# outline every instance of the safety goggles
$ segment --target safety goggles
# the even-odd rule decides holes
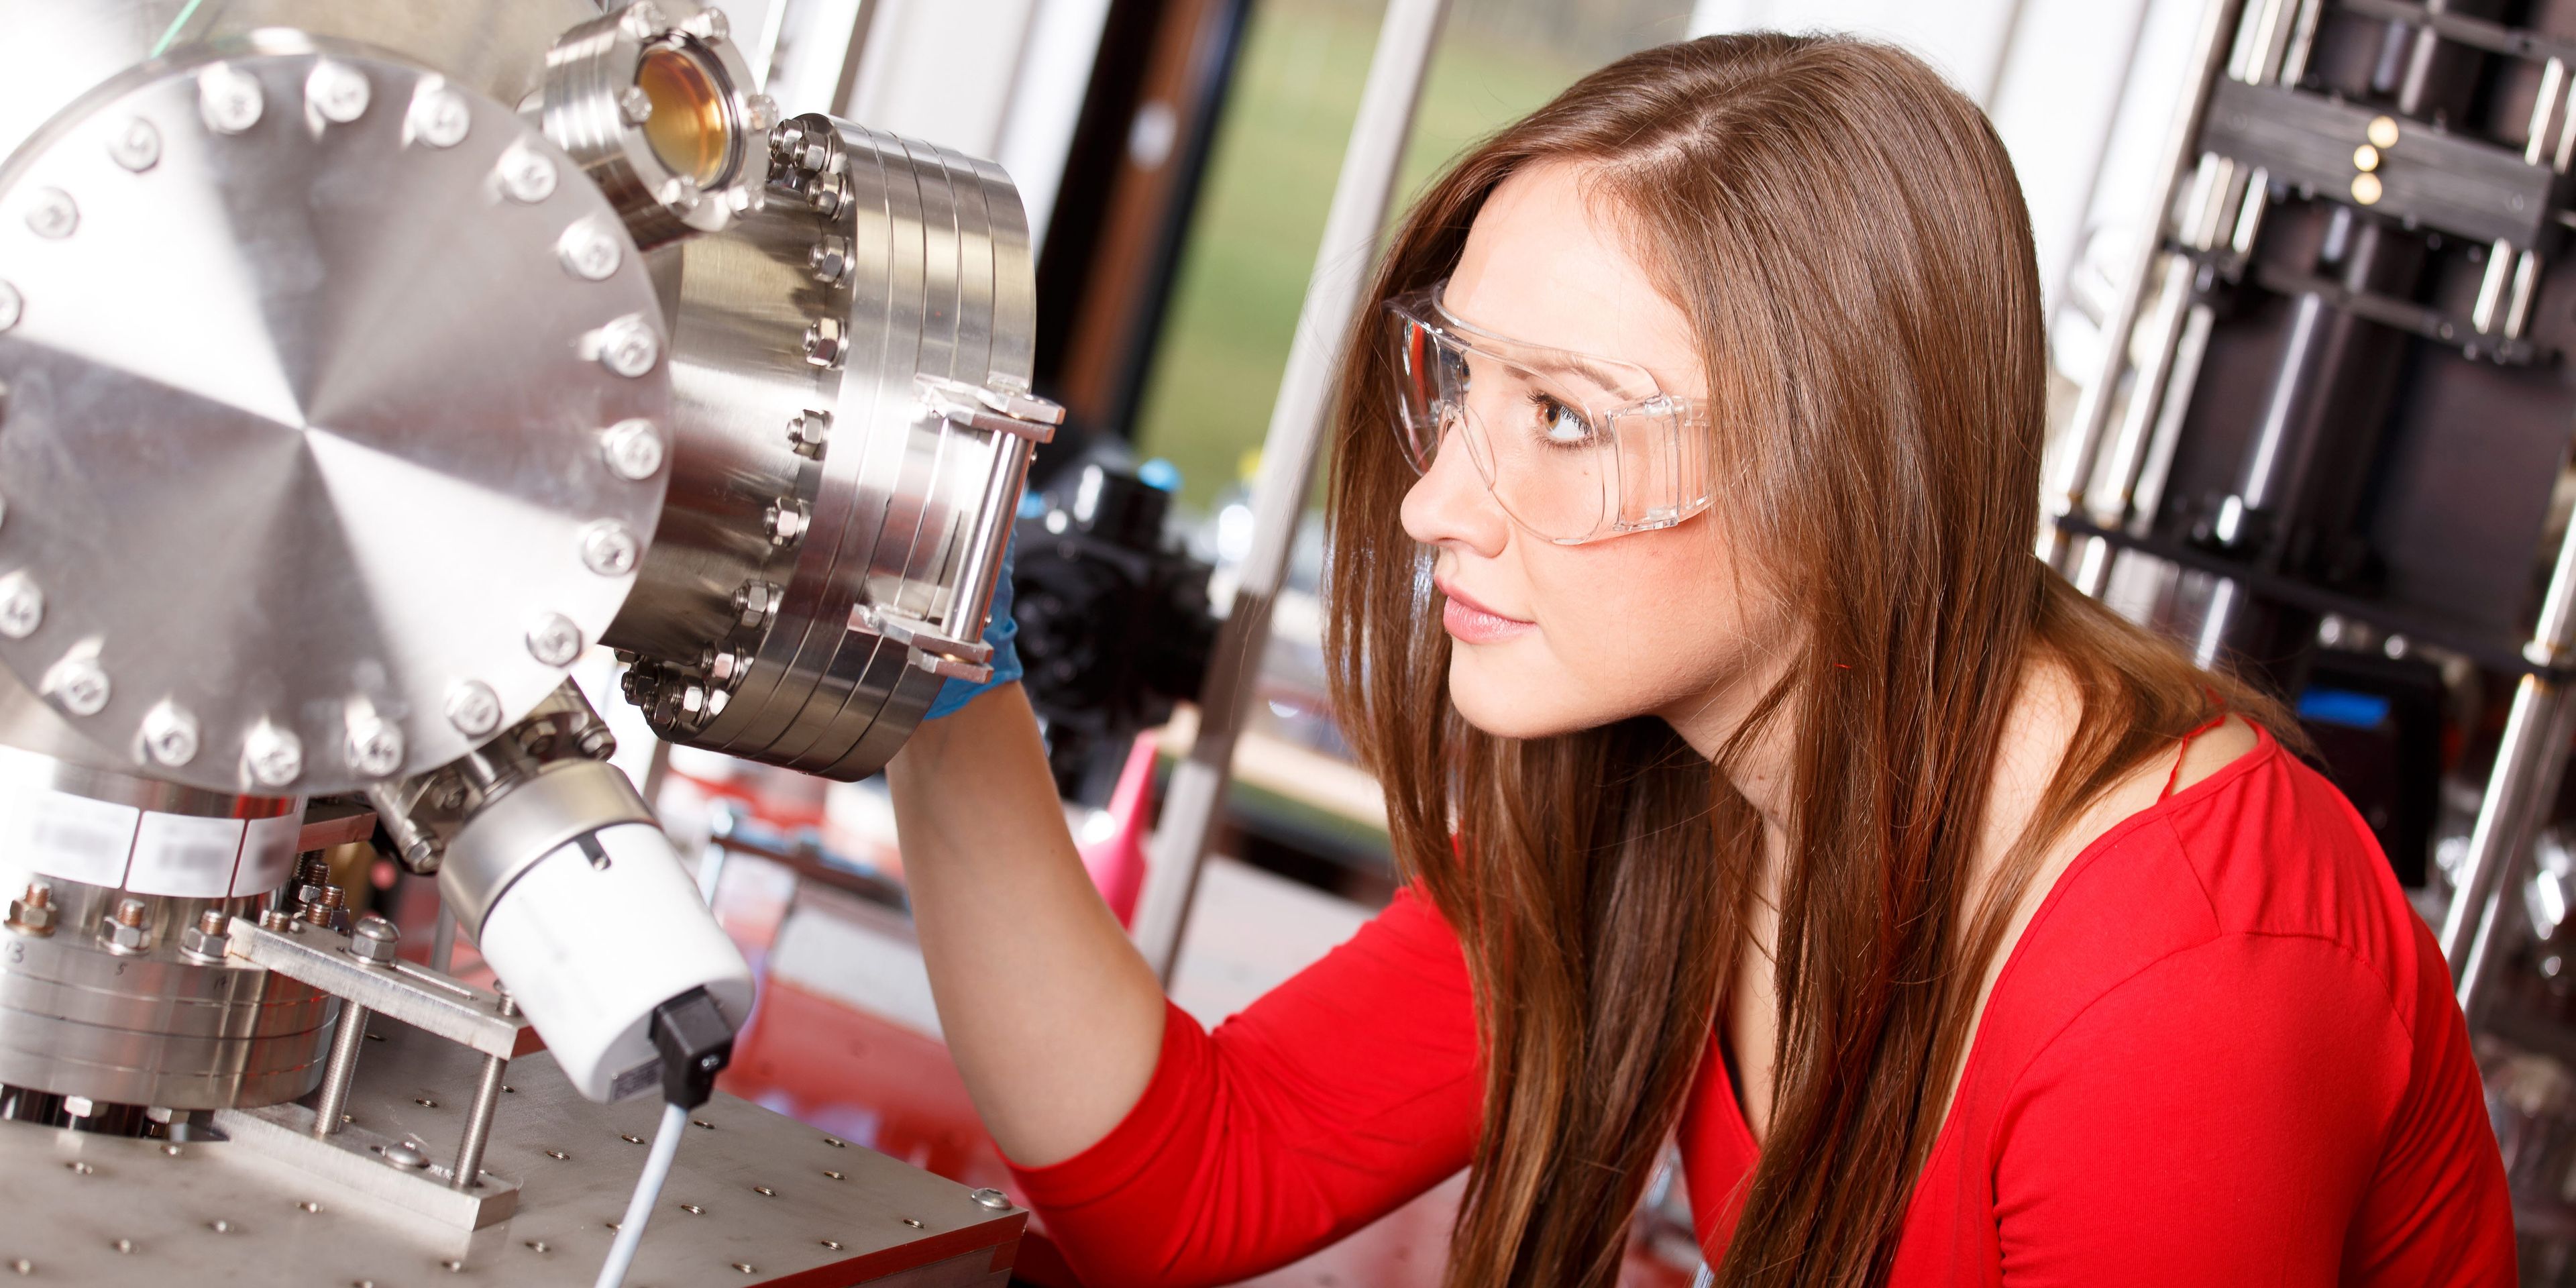
[[[1401,393],[1399,435],[1412,466],[1426,474],[1448,444],[1461,442],[1493,496],[1514,522],[1552,543],[1568,545],[1676,525],[1710,506],[1712,491],[1707,424],[1698,403],[1664,394],[1648,372],[1634,364],[1516,341],[1477,329],[1449,313],[1441,302],[1446,281],[1386,301]]]

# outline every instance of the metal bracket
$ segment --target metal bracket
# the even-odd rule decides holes
[[[852,628],[866,631],[912,649],[912,663],[941,676],[978,684],[990,680],[991,668],[988,663],[992,649],[982,642],[956,639],[917,619],[883,610],[875,605],[855,605],[849,618]]]
[[[234,917],[228,931],[228,954],[487,1055],[511,1060],[544,1049],[544,1040],[524,1015],[504,1014],[500,996],[433,970],[400,961],[388,967],[368,966],[350,951],[350,937],[297,922],[300,931],[272,932],[248,917]]]
[[[974,385],[966,382],[919,373],[915,382],[929,411],[960,425],[991,432],[1012,434],[1036,444],[1049,443],[1066,415],[1062,405],[1021,392]]]
[[[424,1147],[383,1136],[352,1122],[329,1136],[314,1135],[314,1111],[300,1104],[289,1103],[250,1109],[223,1109],[214,1114],[214,1125],[238,1146],[459,1230],[478,1230],[507,1220],[517,1210],[519,1183],[482,1172],[470,1189],[453,1188],[451,1170],[428,1159]],[[416,1166],[404,1166],[404,1159],[419,1159]]]

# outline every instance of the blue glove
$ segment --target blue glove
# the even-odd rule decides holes
[[[989,661],[991,676],[980,684],[952,678],[945,681],[922,719],[939,719],[955,713],[980,694],[999,685],[1019,681],[1024,671],[1014,643],[1018,628],[1012,615],[1014,542],[1006,546],[991,603],[989,621],[981,639],[993,649]]]

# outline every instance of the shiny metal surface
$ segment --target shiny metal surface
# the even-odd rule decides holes
[[[568,229],[624,240],[616,214],[561,153],[506,107],[413,68],[266,32],[256,51],[200,67],[158,64],[120,77],[50,125],[0,172],[0,275],[24,301],[18,324],[0,333],[0,379],[10,391],[0,435],[0,574],[41,595],[41,612],[0,635],[0,659],[105,753],[198,788],[330,791],[454,761],[476,742],[448,712],[460,689],[487,686],[506,715],[525,710],[562,681],[545,631],[596,637],[623,600],[664,483],[620,477],[600,448],[609,427],[666,413],[658,301],[630,242],[610,275],[592,281],[558,263]],[[366,84],[353,120],[329,120],[314,87],[333,74]],[[144,734],[174,709],[199,731],[183,756],[152,752]],[[113,149],[140,122],[158,137],[151,164],[137,171]],[[255,95],[255,117],[234,132],[217,106],[229,92]]]
[[[196,1110],[273,1103],[304,1095],[317,1083],[338,1002],[303,984],[244,965],[198,961],[183,955],[180,932],[207,909],[246,906],[246,901],[147,898],[141,924],[146,950],[130,954],[111,951],[99,933],[127,892],[57,880],[48,889],[59,917],[49,935],[0,927],[0,1084],[117,1103]]]
[[[382,967],[366,965],[350,951],[350,936],[297,922],[285,931],[265,929],[250,918],[237,918],[230,927],[230,957],[365,1006],[381,1022],[397,1021],[487,1055],[511,1058],[542,1050],[544,1041],[524,1016],[508,1013],[499,995],[405,961]]]
[[[580,1099],[543,1055],[512,1065],[486,1169],[519,1185],[518,1207],[507,1222],[471,1233],[423,1221],[380,1199],[230,1141],[178,1147],[0,1122],[0,1266],[27,1261],[29,1282],[95,1285],[234,1284],[506,1284],[518,1288],[584,1288],[594,1280],[643,1156],[660,1104],[649,1099],[602,1107]],[[666,1288],[781,1283],[909,1288],[1003,1288],[1027,1214],[982,1207],[968,1189],[721,1093],[691,1116],[708,1126],[689,1131],[628,1283]],[[356,1127],[424,1148],[454,1138],[477,1065],[463,1050],[396,1026],[380,1026],[388,1040],[371,1045],[351,1105]]]
[[[391,1161],[425,1154],[420,1145],[349,1123],[326,1135],[317,1131],[317,1110],[293,1103],[254,1108],[219,1110],[212,1118],[213,1129],[228,1137],[228,1148],[264,1153],[326,1184],[361,1193],[383,1204],[455,1230],[474,1231],[506,1221],[516,1208],[519,1188],[514,1181],[483,1174],[471,1188],[455,1187],[452,1174],[425,1158],[417,1167],[396,1166]]]
[[[655,269],[672,307],[675,470],[670,498],[635,594],[605,639],[640,656],[628,689],[664,738],[841,779],[875,773],[909,733],[942,681],[937,665],[980,637],[992,573],[990,538],[1014,511],[1030,444],[1017,433],[966,427],[937,413],[922,376],[1024,394],[1032,362],[1034,283],[1023,213],[1009,180],[989,163],[811,115],[780,127],[768,207],[725,233],[655,254]],[[911,633],[929,636],[934,648],[904,643]]]
[[[193,5],[181,0],[0,0],[0,25],[17,51],[0,80],[0,155],[14,148],[42,122],[90,88],[160,51],[183,58],[196,46],[266,28],[288,28],[359,41],[419,63],[500,102],[514,104],[539,85],[545,51],[560,31],[598,14],[592,0],[444,0],[437,4],[390,5],[367,0],[231,0]],[[173,27],[183,10],[190,10],[186,25]]]
[[[617,208],[639,243],[651,249],[699,232],[718,232],[760,203],[766,172],[767,133],[778,121],[778,105],[758,91],[721,10],[671,0],[642,0],[566,30],[548,53],[540,108],[546,133],[568,151]],[[683,107],[695,108],[676,131],[716,156],[712,166],[682,172],[656,146],[651,133]],[[638,72],[650,60],[687,69],[702,98],[655,102]],[[671,86],[675,78],[656,77],[655,84]]]
[[[607,764],[585,760],[558,763],[492,799],[470,817],[448,843],[439,873],[440,893],[468,934],[479,937],[486,917],[518,877],[560,847],[610,826],[631,823],[659,826],[623,772]]]

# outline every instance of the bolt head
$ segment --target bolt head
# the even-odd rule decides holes
[[[596,219],[584,218],[569,225],[558,240],[557,251],[559,261],[568,273],[583,281],[603,281],[615,274],[623,260],[623,252],[617,238]]]
[[[382,917],[371,913],[359,918],[351,933],[351,952],[361,960],[371,965],[390,965],[396,960],[398,953],[399,929]]]
[[[75,200],[63,189],[49,187],[39,189],[32,195],[25,217],[27,227],[38,236],[50,239],[68,238],[76,229],[79,221],[79,212]]]
[[[338,124],[349,124],[364,114],[370,104],[371,90],[365,74],[357,68],[343,63],[324,61],[316,64],[307,80],[305,90],[308,104],[323,120]]]
[[[569,666],[582,652],[584,641],[580,627],[561,614],[549,613],[539,618],[530,628],[526,641],[532,655],[547,666]]]
[[[180,940],[181,951],[188,956],[208,960],[219,960],[224,956],[228,947],[226,924],[220,913],[210,909],[205,919],[214,923],[211,927],[202,922],[182,929]]]
[[[464,140],[470,131],[472,120],[471,108],[463,96],[454,90],[440,87],[425,90],[416,96],[407,118],[409,136],[433,147],[443,149],[453,147]]]
[[[666,206],[683,214],[695,211],[703,199],[703,193],[693,177],[682,175],[665,180],[656,193],[657,199]]]
[[[452,726],[469,737],[480,739],[488,736],[497,730],[501,722],[502,708],[496,693],[488,685],[476,680],[460,680],[450,686],[445,703],[445,713]]]
[[[641,543],[629,527],[615,520],[604,520],[590,525],[583,530],[580,543],[583,562],[590,571],[602,576],[624,576],[634,571],[640,559]]]
[[[658,473],[664,463],[665,447],[652,421],[641,418],[633,418],[618,422],[607,430],[603,437],[603,456],[613,473],[629,481],[645,481]]]
[[[110,157],[121,167],[136,173],[147,171],[157,164],[162,152],[162,141],[157,129],[147,118],[135,117],[111,139],[108,146]]]
[[[765,94],[757,94],[750,97],[746,105],[746,125],[751,129],[764,131],[772,128],[783,118],[778,104],[774,98]]]
[[[34,633],[42,623],[45,607],[44,595],[25,571],[17,571],[0,578],[0,636],[24,640]]]
[[[352,716],[348,722],[345,749],[349,764],[362,775],[375,778],[388,777],[400,769],[404,761],[405,743],[399,727],[372,714]]]
[[[793,544],[803,535],[806,525],[805,512],[791,500],[783,499],[769,506],[765,514],[765,524],[773,545],[781,547]]]
[[[13,285],[5,281],[0,281],[0,331],[5,331],[15,326],[23,315],[23,298]]]
[[[149,934],[145,927],[137,925],[126,925],[113,920],[102,927],[102,938],[110,951],[123,955],[139,954],[149,949]]]
[[[804,335],[803,348],[806,359],[811,365],[828,368],[838,364],[845,348],[844,332],[839,319],[826,317],[810,323]]]
[[[826,235],[818,240],[809,252],[809,271],[818,282],[833,284],[840,281],[849,267],[849,243],[838,235]]]
[[[198,77],[201,115],[209,128],[221,134],[240,134],[259,122],[264,110],[264,91],[257,77],[228,64],[218,63],[206,68]]]
[[[828,439],[833,419],[828,412],[808,409],[788,422],[788,435],[791,448],[804,456],[819,456]]]
[[[558,179],[557,169],[551,159],[522,141],[504,152],[497,166],[496,175],[502,191],[511,199],[523,204],[533,204],[549,198],[556,190]]]
[[[989,1188],[979,1188],[972,1191],[969,1197],[978,1204],[987,1208],[998,1210],[1011,1208],[1012,1203],[1001,1190]]]
[[[598,333],[598,357],[603,366],[615,374],[629,378],[639,378],[653,370],[660,358],[660,340],[653,327],[637,315],[627,315],[611,322]]]
[[[197,717],[166,698],[147,713],[142,724],[142,740],[145,751],[153,762],[170,767],[182,766],[192,761],[199,750],[201,731]]]
[[[659,7],[648,0],[640,0],[624,11],[620,24],[626,34],[637,40],[649,40],[669,29],[670,24]]]
[[[38,935],[50,934],[56,925],[57,912],[48,899],[35,897],[46,893],[42,887],[31,887],[26,898],[12,900],[9,906],[8,925],[22,933]]]
[[[113,691],[109,677],[92,653],[79,653],[64,657],[48,670],[41,688],[68,712],[76,716],[92,716],[103,710]]]
[[[244,761],[250,777],[261,786],[284,787],[300,777],[303,769],[303,750],[299,736],[291,731],[264,721],[252,729],[245,738]]]
[[[706,708],[707,691],[703,685],[692,681],[682,691],[679,697],[679,708],[686,714],[695,716]]]
[[[639,86],[630,85],[621,90],[617,97],[621,117],[628,125],[641,126],[651,119],[654,109],[650,95]]]
[[[729,37],[729,22],[724,12],[714,8],[706,8],[683,24],[682,29],[706,43],[720,43]]]

